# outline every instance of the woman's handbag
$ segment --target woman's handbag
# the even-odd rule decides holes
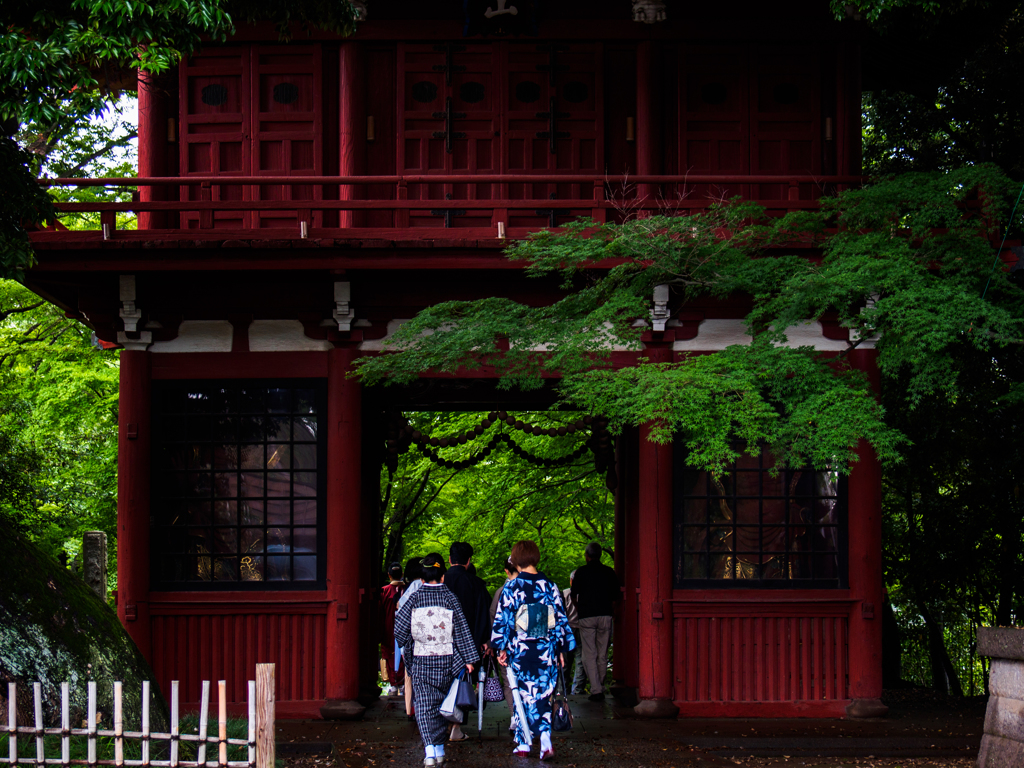
[[[466,672],[462,671],[457,679],[458,685],[458,691],[456,699],[456,706],[463,709],[476,709],[476,698],[474,689],[471,681],[467,679]]]
[[[439,713],[446,719],[455,723],[462,723],[464,720],[464,713],[457,703],[460,687],[460,677],[456,677],[452,682],[448,693],[442,703],[439,709]]]
[[[558,682],[561,686],[561,694],[559,694],[557,684],[552,703],[552,729],[555,731],[567,731],[572,729],[573,718],[567,698],[567,693],[563,674],[563,670],[559,667],[558,678]]]
[[[491,658],[488,664],[487,677],[484,683],[484,701],[493,703],[503,701],[505,697],[498,671],[495,667],[495,662]]]

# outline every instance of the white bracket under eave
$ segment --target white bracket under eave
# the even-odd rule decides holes
[[[334,282],[334,289],[335,309],[333,315],[337,324],[339,331],[350,331],[355,317],[355,313],[350,304],[351,298],[351,284],[348,282]]]
[[[671,313],[668,307],[670,296],[669,286],[666,284],[655,285],[653,295],[654,306],[651,312],[652,326],[652,330],[657,331],[665,331],[667,323],[671,317]]]
[[[124,323],[124,332],[135,332],[141,317],[141,311],[136,305],[136,284],[134,275],[119,275],[119,298],[122,305],[119,314]]]
[[[660,0],[632,0],[632,5],[633,21],[650,24],[666,21],[667,17],[667,13],[666,4]]]

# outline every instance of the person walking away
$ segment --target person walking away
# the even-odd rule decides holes
[[[572,656],[573,673],[572,678],[571,693],[575,695],[584,693],[586,678],[582,658],[582,645],[578,627],[578,614],[575,602],[571,595],[571,587],[576,571],[570,572],[570,587],[563,590],[563,600],[569,624],[574,636],[576,646]]]
[[[485,649],[490,630],[487,620],[488,597],[485,589],[480,588],[481,583],[468,571],[474,548],[467,542],[456,542],[451,545],[449,555],[449,566],[444,576],[444,583],[455,595],[459,601],[473,638],[481,652]],[[450,740],[454,742],[467,740],[468,735],[463,732],[459,723],[454,723],[451,728]]]
[[[621,598],[620,582],[613,569],[601,563],[602,547],[593,541],[585,549],[585,564],[576,570],[571,589],[571,594],[576,604],[584,667],[590,686],[590,701],[598,702],[604,700],[604,681],[607,669],[607,658],[613,624],[612,615],[615,602]]]
[[[399,686],[404,685],[404,668],[400,660],[396,666],[395,651],[394,622],[398,602],[405,588],[402,567],[397,563],[393,563],[389,569],[390,583],[382,588],[381,593],[379,622],[381,633],[381,654],[385,675],[385,679],[388,683],[387,695],[391,696],[399,694]]]
[[[512,563],[511,559],[505,559],[504,568],[506,583],[501,588],[497,589],[490,603],[489,614],[490,625],[493,627],[494,622],[500,599],[504,589],[518,574],[518,568]],[[511,716],[514,717],[515,713],[514,700],[508,682],[507,675],[499,673],[498,677],[501,683],[506,702]],[[489,646],[486,654],[496,657],[496,652]],[[510,730],[514,729],[510,723]]]
[[[423,584],[422,573],[421,558],[411,558],[406,564],[404,572],[404,581],[407,586],[397,604],[397,610],[401,610],[405,604],[419,588]],[[407,717],[412,718],[414,713],[412,681],[406,665],[405,671],[404,700]],[[401,656],[401,646],[397,652]]]
[[[431,553],[420,562],[423,567],[423,584],[398,611],[395,620],[395,636],[403,650],[406,665],[412,679],[416,719],[425,751],[424,768],[443,764],[445,757],[444,746],[447,730],[447,722],[439,710],[456,675],[464,668],[471,674],[474,666],[479,660],[479,654],[457,598],[441,581],[444,574],[444,561],[438,553]]]
[[[517,712],[515,719],[517,745],[513,755],[528,756],[530,751],[526,734],[527,727],[532,736],[539,735],[541,760],[547,760],[555,756],[551,740],[551,696],[555,690],[559,667],[564,667],[565,655],[575,649],[575,641],[567,619],[558,586],[537,571],[540,555],[537,544],[529,540],[521,540],[513,546],[510,559],[519,569],[517,576],[506,584],[501,592],[491,637],[491,644],[498,653],[499,663],[512,669],[527,722],[521,722]]]

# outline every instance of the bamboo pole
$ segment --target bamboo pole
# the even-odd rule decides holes
[[[176,680],[171,682],[171,722],[169,763],[171,768],[176,768],[178,764],[180,728],[179,723],[179,681]]]
[[[142,703],[141,760],[143,766],[149,766],[150,762],[150,681],[143,681],[142,686]]]
[[[256,682],[251,680],[248,683],[248,739],[247,762],[249,766],[255,766],[256,756]]]
[[[227,725],[226,702],[226,681],[222,680],[218,682],[218,766],[226,766],[227,762]]]
[[[275,664],[257,664],[255,685],[256,693],[256,768],[274,768],[275,764]]]
[[[8,722],[9,744],[9,759],[12,766],[18,765],[17,738],[17,688],[16,683],[10,682],[8,685]]]
[[[61,764],[67,768],[70,764],[70,691],[68,682],[61,683]]]
[[[97,685],[95,681],[88,681],[88,688],[87,721],[87,760],[89,765],[95,766],[97,761],[97,744],[96,740],[97,720],[96,714],[97,706]]]
[[[118,681],[113,685],[114,695],[114,712],[115,766],[124,766],[123,712],[123,689],[122,682]]]
[[[33,684],[34,713],[36,740],[36,766],[45,766],[45,745],[43,727],[41,683],[37,682]]]
[[[202,694],[200,710],[200,714],[199,735],[200,739],[197,757],[197,763],[202,766],[206,763],[207,738],[208,734],[208,723],[210,683],[204,680],[202,683]]]

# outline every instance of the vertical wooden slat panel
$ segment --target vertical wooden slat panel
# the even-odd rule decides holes
[[[805,700],[809,697],[809,680],[807,675],[809,660],[809,619],[803,618],[797,620],[799,627],[799,635],[800,643],[799,647],[800,657],[799,663],[800,679],[800,689],[797,698]]]
[[[314,646],[312,626],[314,617],[307,615],[302,617],[303,623],[303,640],[304,648],[303,671],[303,699],[312,699],[314,686],[313,665],[314,658],[313,651]]]
[[[826,699],[835,699],[835,647],[833,635],[834,627],[834,620],[830,618],[824,618],[822,622],[823,628],[823,640],[822,644],[824,681],[825,685],[823,694]]]
[[[846,619],[841,617],[836,619],[837,630],[836,637],[837,679],[837,698],[844,699],[848,698],[847,671],[847,624]]]
[[[778,701],[777,680],[778,682],[777,654],[775,644],[776,628],[779,620],[773,617],[765,621],[765,641],[766,645],[765,652],[766,678],[766,700],[773,701]]]
[[[692,701],[698,699],[700,669],[699,662],[701,638],[700,633],[701,620],[696,618],[687,619],[688,643],[688,653],[686,657],[686,700]]]
[[[709,662],[708,666],[709,672],[709,685],[708,700],[714,700],[720,697],[720,681],[722,673],[722,661],[719,646],[719,628],[720,620],[711,617],[709,621],[709,639],[708,644]]]
[[[730,686],[728,694],[730,700],[742,700],[743,690],[743,668],[742,649],[743,645],[742,636],[742,620],[735,617],[729,619],[732,631],[730,633],[731,643],[732,673],[730,677]]]
[[[754,628],[754,645],[755,649],[754,664],[755,686],[753,692],[754,700],[765,701],[765,684],[767,677],[767,671],[765,663],[764,626],[766,620],[756,616],[753,620]]]

